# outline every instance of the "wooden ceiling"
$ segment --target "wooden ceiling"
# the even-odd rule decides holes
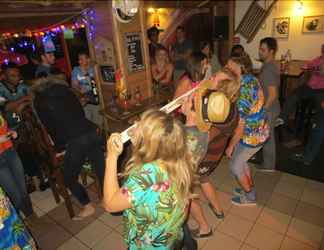
[[[27,29],[34,30],[39,29],[50,26],[63,20],[70,17],[75,15],[88,6],[92,1],[80,1],[76,0],[72,1],[35,1],[23,0],[19,1],[13,0],[8,1],[6,0],[0,0],[0,32],[19,32],[23,31]]]
[[[38,29],[52,25],[76,14],[97,2],[107,2],[108,5],[112,2],[108,0],[0,0],[0,33],[7,32],[19,32],[28,29],[33,30]],[[209,7],[217,1],[203,0],[189,1],[183,0],[173,1],[169,0],[163,1],[144,0],[145,7],[162,8],[190,8]]]

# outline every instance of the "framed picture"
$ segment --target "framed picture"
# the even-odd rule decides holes
[[[319,33],[324,32],[324,15],[320,15],[322,16],[304,16],[303,21],[303,25],[302,32],[305,33]]]
[[[289,35],[290,17],[283,17],[281,18],[274,18],[273,21],[273,37],[278,38],[286,38],[286,40],[289,36]]]

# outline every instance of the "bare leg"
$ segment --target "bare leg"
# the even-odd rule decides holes
[[[252,180],[251,179],[251,175],[249,178],[249,176],[245,174],[239,178],[238,181],[241,186],[245,192],[250,192],[251,190],[251,186],[252,188],[251,184]]]
[[[253,187],[254,186],[253,182],[252,175],[250,168],[251,167],[245,166],[244,172],[247,177],[248,178],[250,187]]]
[[[212,183],[209,181],[202,183],[201,186],[203,192],[205,196],[213,207],[217,213],[221,213],[223,210],[220,204],[216,190]]]
[[[199,227],[200,233],[208,233],[210,229],[204,214],[199,200],[197,199],[193,199],[191,203],[191,208],[190,212],[196,222],[198,223]]]

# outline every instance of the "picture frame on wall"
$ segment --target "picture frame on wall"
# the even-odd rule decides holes
[[[290,18],[288,17],[282,17],[278,18],[274,18],[273,21],[273,37],[277,38],[288,39],[289,35],[290,23]]]
[[[304,16],[303,19],[302,33],[320,33],[324,32],[324,15],[319,15],[317,16]]]

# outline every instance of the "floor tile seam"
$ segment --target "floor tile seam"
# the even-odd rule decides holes
[[[287,228],[287,231],[285,236],[292,239],[304,244],[309,246],[313,247],[313,246],[307,243],[293,237],[289,235],[288,236],[288,232],[294,218],[309,224],[314,225],[310,223],[303,220],[299,219],[295,217],[292,217],[290,222]],[[323,241],[324,237],[324,230],[322,230],[322,236],[321,241]]]
[[[286,194],[273,191],[274,194],[277,194],[285,197],[286,198],[294,199],[295,200],[299,202],[300,200],[301,202],[301,195],[299,199],[298,197],[298,199],[291,196],[287,195]]]
[[[73,237],[66,241],[57,248],[59,248],[60,247],[70,240],[74,238],[76,240],[85,247],[89,249],[90,249],[88,246],[76,237],[73,236]]]
[[[235,241],[239,241],[240,243],[240,248],[239,248],[240,250],[243,244],[244,246],[244,241],[238,239],[233,236],[226,233],[218,230],[216,229],[215,231],[224,235],[226,235],[226,236],[231,238],[235,240]],[[208,243],[207,241],[206,245]]]
[[[289,227],[292,221],[292,219],[295,217],[289,216],[290,217],[289,222],[287,228],[284,233],[279,232],[277,231],[265,224],[263,224],[259,222],[260,223],[256,222],[259,224],[265,227],[271,231],[275,233],[280,234],[286,236],[286,235],[288,232]],[[273,209],[271,209],[277,212],[279,212]],[[285,215],[287,214],[281,213]]]
[[[317,227],[320,227],[323,231],[324,233],[324,223],[323,226],[320,226],[316,224],[312,223],[301,218],[296,217],[296,214],[297,208],[300,202],[302,202],[315,207],[320,209],[324,210],[324,208],[322,208],[310,203],[302,201],[298,202],[298,203],[296,207],[296,211],[295,209],[293,216],[292,217],[302,221],[309,224],[313,225]]]
[[[64,230],[66,234],[67,232],[71,237],[75,236],[73,234],[66,230],[63,226],[58,223],[50,216],[46,214],[47,218],[57,226],[61,228],[62,230],[63,228],[63,232]],[[46,235],[45,233],[44,235]]]
[[[110,230],[112,231],[108,231],[110,232],[106,234],[102,237],[103,238],[99,240],[94,244],[95,245],[91,247],[87,246],[88,248],[93,249],[98,245],[111,234],[114,233],[114,230]]]
[[[296,241],[301,244],[308,246],[312,248],[314,248],[314,246],[300,240],[288,235],[286,235],[286,238],[288,238],[292,240]],[[321,243],[320,246],[321,248]]]
[[[253,225],[250,229],[249,231],[245,237],[243,241],[244,243],[248,243],[246,241],[248,238],[250,234],[255,226],[257,222],[256,223],[257,219],[256,219],[253,224]]]
[[[93,246],[89,246],[79,238],[78,238],[76,233],[75,237],[76,238],[80,241],[84,243],[88,248],[92,249],[110,234],[113,230],[108,231],[110,232],[104,234],[103,236],[96,240],[94,245]]]

